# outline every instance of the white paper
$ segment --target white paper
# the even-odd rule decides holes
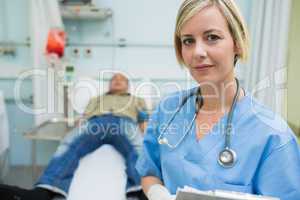
[[[179,188],[177,191],[176,200],[281,200],[278,198],[270,197],[266,196],[256,195],[232,191],[217,190],[211,191],[203,191],[187,186],[183,187],[185,188]]]

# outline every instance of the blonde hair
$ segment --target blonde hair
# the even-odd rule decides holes
[[[178,12],[176,23],[174,38],[174,42],[177,60],[180,65],[184,65],[184,63],[181,50],[182,50],[182,47],[180,35],[181,30],[184,24],[201,10],[204,8],[211,6],[216,6],[221,12],[227,21],[230,32],[236,46],[240,52],[237,56],[236,54],[235,63],[239,59],[246,61],[248,57],[249,53],[249,41],[248,30],[245,22],[240,12],[238,7],[234,1],[235,0],[184,0]]]

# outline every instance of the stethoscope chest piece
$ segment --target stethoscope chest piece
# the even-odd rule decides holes
[[[163,145],[166,144],[164,145],[168,144],[168,139],[164,137],[162,139],[161,137],[158,141],[160,145]]]
[[[218,161],[221,166],[225,168],[230,168],[234,166],[236,162],[236,155],[235,151],[229,148],[226,148],[222,150],[219,154],[219,156]]]

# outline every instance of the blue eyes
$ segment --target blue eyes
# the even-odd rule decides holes
[[[221,37],[215,34],[210,34],[204,37],[205,41],[207,41],[209,43],[214,43],[221,39]],[[193,44],[194,42],[195,44],[195,39],[191,37],[192,38],[186,38],[182,39],[182,44],[186,46],[189,46]]]

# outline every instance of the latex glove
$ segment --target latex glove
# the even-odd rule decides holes
[[[175,195],[171,195],[167,188],[160,184],[153,184],[149,189],[147,193],[147,196],[149,200],[175,200]]]

